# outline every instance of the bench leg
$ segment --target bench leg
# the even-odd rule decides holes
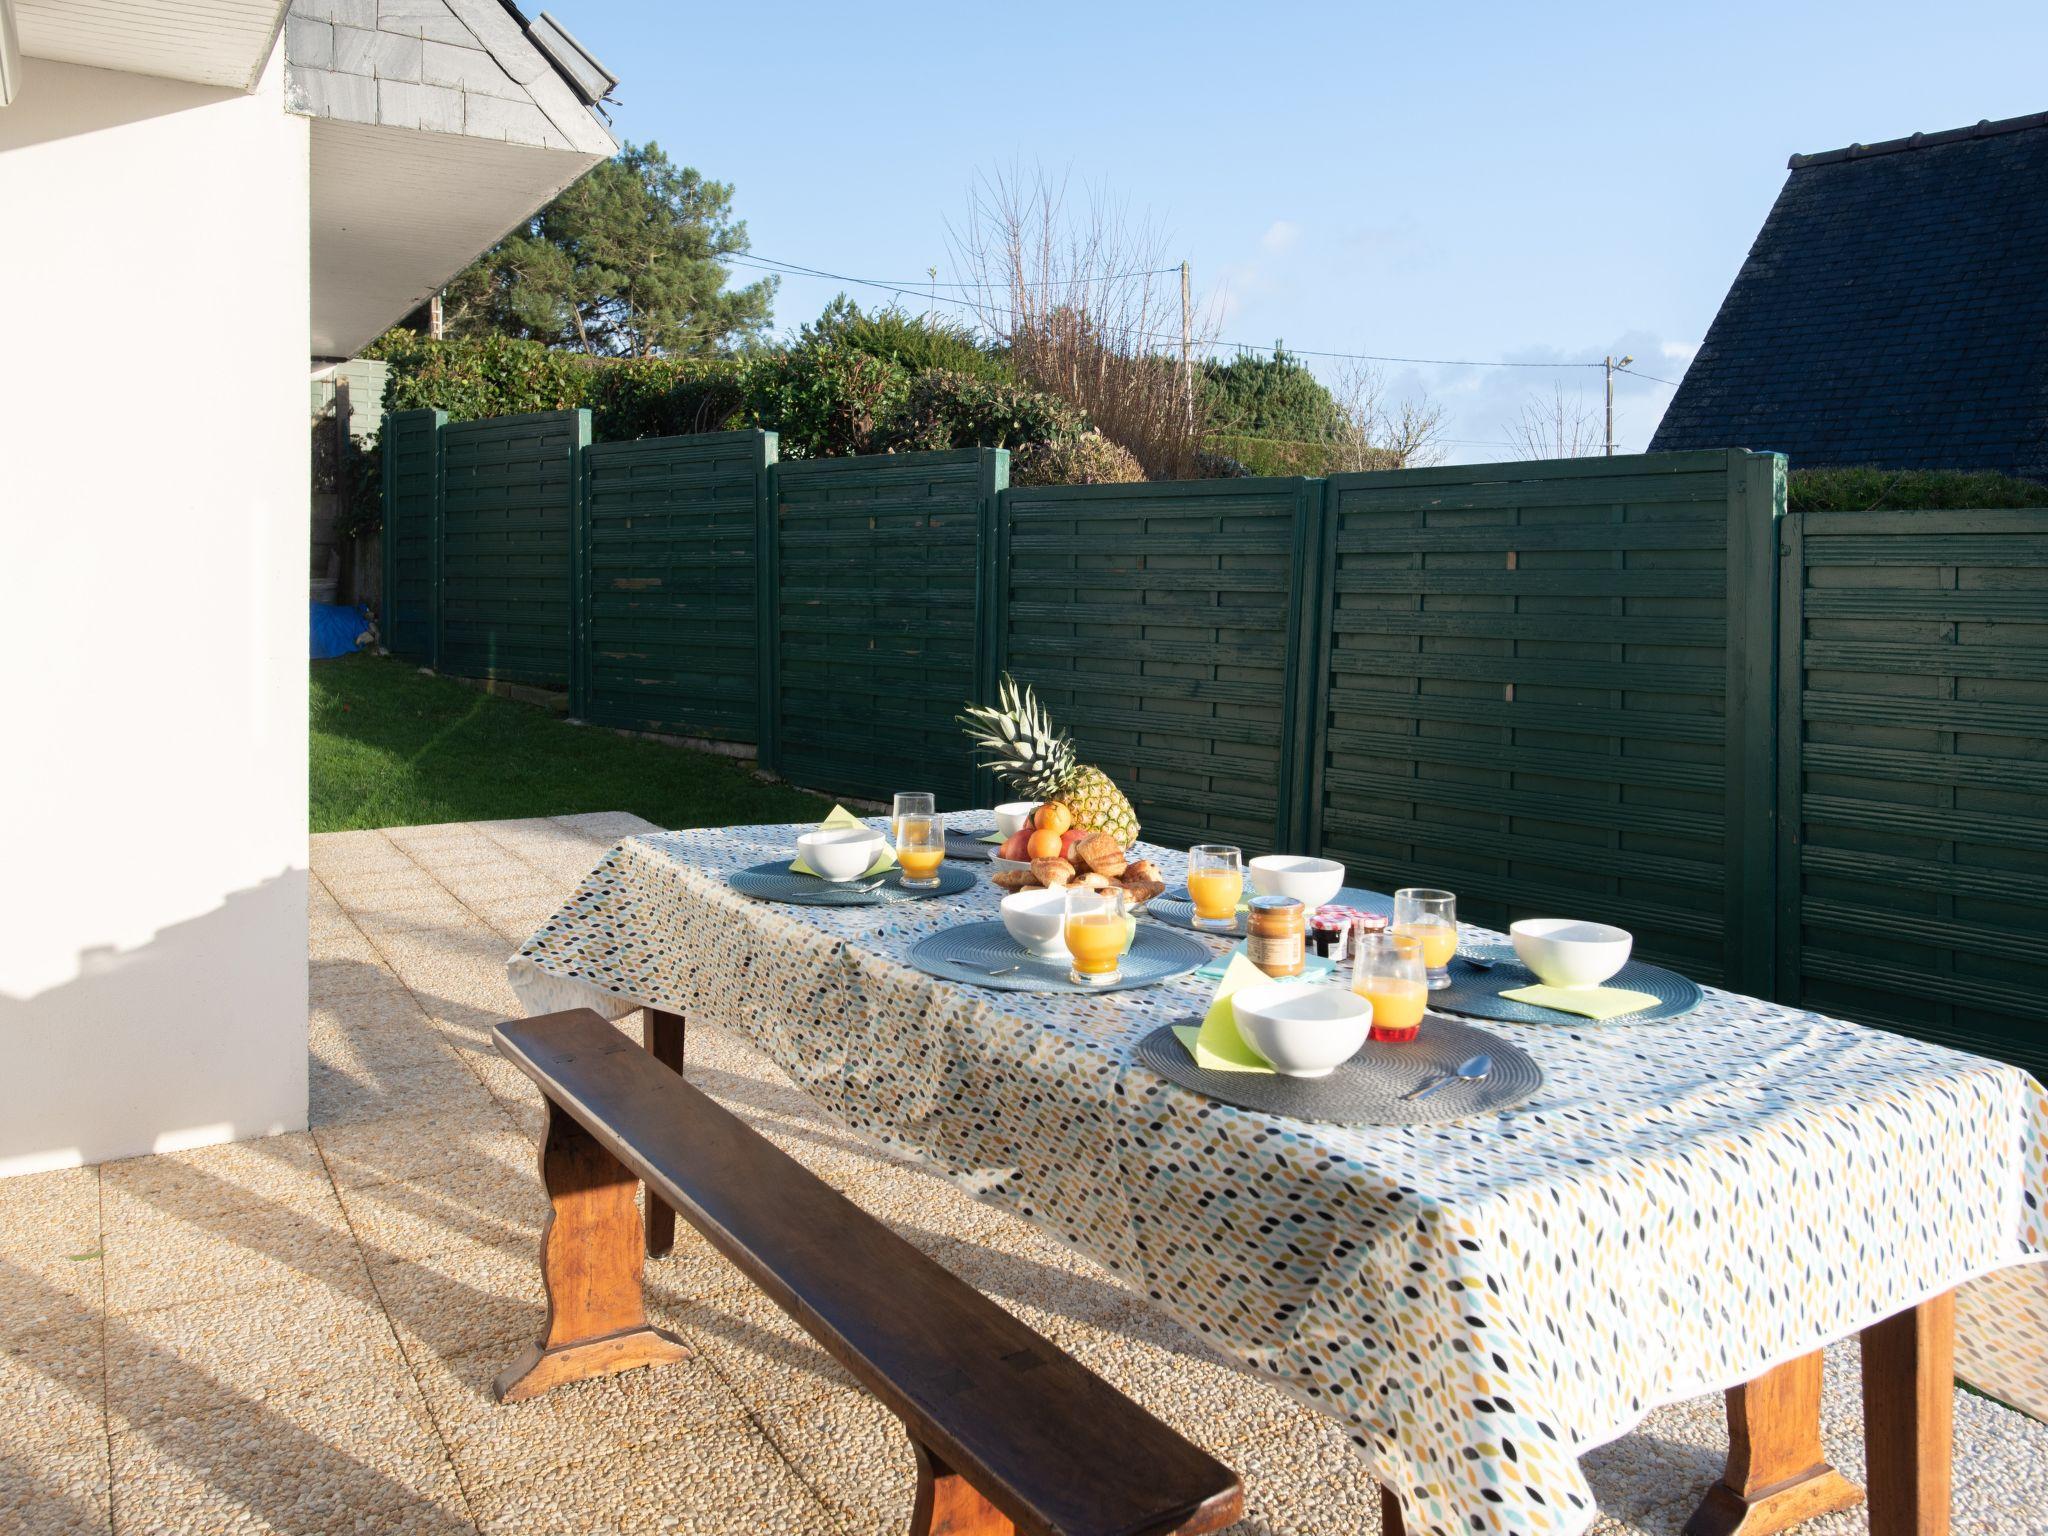
[[[1378,1485],[1381,1522],[1381,1536],[1405,1536],[1405,1523],[1399,1496],[1385,1485]]]
[[[1015,1536],[1015,1525],[929,1449],[913,1440],[918,1478],[909,1536]]]
[[[634,1199],[637,1179],[578,1122],[549,1102],[540,1156],[541,1174],[552,1207],[541,1234],[540,1255],[548,1307],[543,1333],[494,1383],[499,1401],[518,1401],[577,1380],[675,1361],[689,1353],[678,1338],[647,1323],[642,1288],[642,1221]]]
[[[655,1059],[680,1074],[684,1065],[685,1025],[682,1016],[649,1008],[644,1011],[643,1037],[646,1051]],[[644,1192],[645,1218],[645,1251],[648,1257],[663,1257],[673,1250],[676,1213],[648,1187]]]
[[[1686,1536],[1766,1536],[1823,1513],[1853,1507],[1864,1495],[1827,1462],[1820,1438],[1820,1407],[1824,1356],[1817,1351],[1768,1372],[1726,1394],[1730,1447],[1723,1478],[1709,1490],[1685,1528]]]
[[[1945,1536],[1950,1531],[1952,1462],[1954,1295],[1951,1291],[1865,1329],[1860,1339],[1871,1536]]]

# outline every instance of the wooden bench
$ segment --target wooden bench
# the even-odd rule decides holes
[[[637,1182],[697,1228],[906,1425],[919,1472],[911,1536],[1161,1536],[1218,1531],[1242,1518],[1242,1487],[1234,1474],[835,1191],[591,1010],[578,1010],[499,1026],[497,1047],[535,1081],[548,1101],[540,1167],[552,1209],[540,1241],[548,1310],[541,1338],[496,1382],[500,1400],[520,1400],[575,1380],[676,1360],[687,1352],[679,1338],[649,1325],[641,1294],[645,1233],[635,1198]]]

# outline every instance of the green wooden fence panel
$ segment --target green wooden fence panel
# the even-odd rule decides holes
[[[580,713],[591,722],[618,728],[752,744],[759,736],[757,608],[759,603],[758,514],[776,449],[776,434],[747,430],[594,445],[584,453],[584,507],[588,566],[585,665],[589,687]]]
[[[959,808],[981,799],[986,788],[955,718],[964,703],[981,696],[994,662],[984,535],[1009,470],[1006,450],[978,450],[783,462],[773,466],[772,593],[764,639],[771,659],[772,717],[766,746],[769,764],[792,782],[845,796],[882,800],[899,790],[932,790],[944,807]]]
[[[589,412],[580,410],[494,418],[450,424],[442,430],[442,532],[438,667],[450,674],[567,688],[572,683],[572,637],[580,616],[575,576],[580,565],[577,504],[580,494],[579,454],[589,441]]]
[[[2048,509],[1806,513],[1788,518],[1781,572],[1781,803],[1779,977],[1782,1000],[2014,1061],[2048,1082],[2040,977],[2048,959]]]
[[[437,409],[385,413],[380,441],[383,482],[383,610],[380,625],[381,643],[394,654],[432,665],[438,578],[438,512],[440,435],[447,414]]]
[[[1783,499],[1783,459],[1737,452],[1657,455],[1343,475],[1329,481],[1312,649],[1316,674],[1301,785],[1307,843],[1345,861],[1355,882],[1385,890],[1418,883],[1456,890],[1463,915],[1496,927],[1526,915],[1570,915],[1618,922],[1636,933],[1639,952],[1701,979],[1770,995],[1772,828],[1769,803],[1774,732],[1771,562]]]
[[[1004,496],[1005,665],[1035,687],[1057,723],[1071,731],[1081,757],[1106,771],[1132,800],[1149,839],[1172,845],[1226,840],[1257,854],[1290,844],[1291,757],[1301,625],[1298,572],[1320,512],[1320,483],[1301,477],[1017,489]]]

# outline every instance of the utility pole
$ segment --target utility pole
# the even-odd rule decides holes
[[[927,313],[927,323],[928,327],[934,322],[936,305],[936,277],[937,269],[936,264],[928,267],[928,277],[931,283],[931,296]]]
[[[1606,456],[1612,457],[1615,453],[1614,418],[1614,373],[1617,368],[1627,368],[1634,360],[1632,355],[1624,355],[1618,361],[1611,355],[1604,357],[1606,418],[1605,447]]]
[[[1191,430],[1195,419],[1195,409],[1191,362],[1191,274],[1189,261],[1184,260],[1180,267],[1181,313],[1181,368],[1185,407],[1188,424]]]

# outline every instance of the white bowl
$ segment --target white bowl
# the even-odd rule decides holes
[[[997,829],[1006,840],[1024,829],[1041,802],[1016,801],[995,806],[993,812]]]
[[[1000,904],[1002,921],[1013,939],[1035,955],[1050,957],[1067,953],[1063,938],[1065,891],[1038,888],[1005,895]]]
[[[1300,901],[1309,912],[1332,901],[1343,886],[1345,866],[1337,861],[1306,856],[1286,855],[1269,855],[1251,859],[1248,864],[1252,886],[1258,894],[1288,896]]]
[[[798,853],[804,862],[823,879],[836,883],[855,879],[867,871],[882,851],[885,841],[880,833],[867,827],[817,830],[800,835],[797,840]]]
[[[1241,1038],[1281,1074],[1298,1077],[1323,1077],[1354,1055],[1367,1039],[1373,1017],[1370,1001],[1344,987],[1285,981],[1252,985],[1231,995],[1234,1014]]]
[[[1626,930],[1606,924],[1563,918],[1535,918],[1513,922],[1509,931],[1515,951],[1524,964],[1545,984],[1563,987],[1595,986],[1609,979],[1629,960],[1633,936]]]

